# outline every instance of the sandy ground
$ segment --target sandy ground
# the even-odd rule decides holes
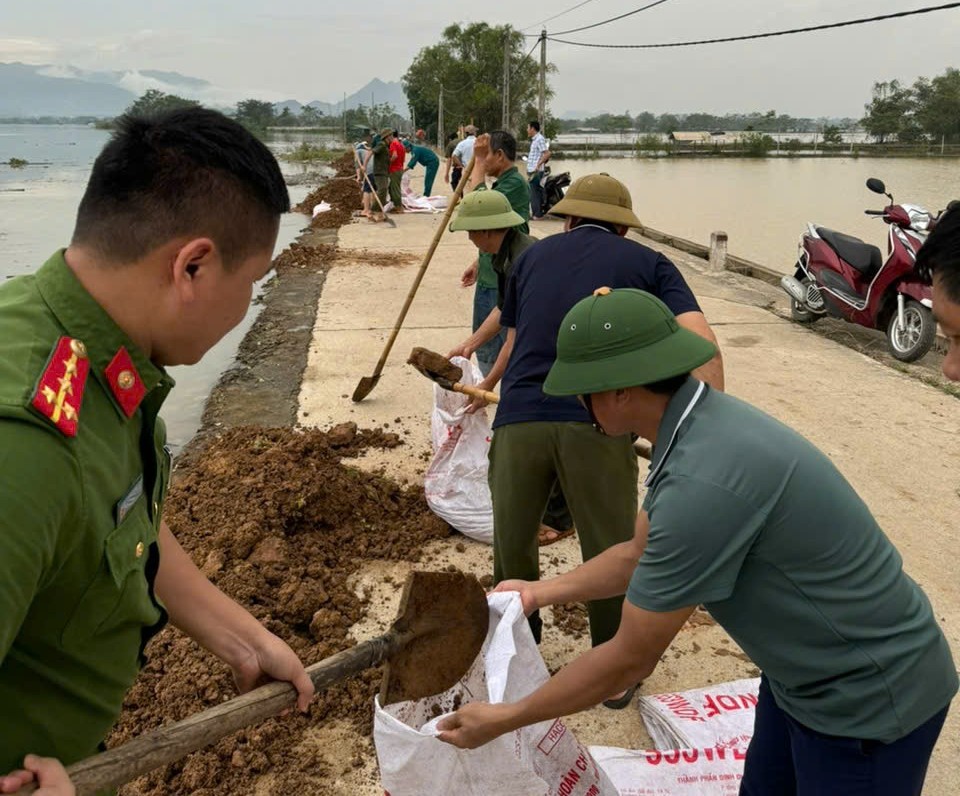
[[[700,260],[652,243],[681,267],[718,336],[724,354],[728,390],[789,424],[827,452],[867,502],[904,557],[906,571],[925,588],[953,648],[960,651],[960,540],[955,532],[960,500],[960,414],[955,397],[780,317],[769,308],[786,309],[782,294],[769,286],[731,274],[707,275]],[[407,214],[396,218],[397,229],[360,222],[339,231],[340,259],[326,276],[299,401],[299,422],[323,428],[350,418],[365,427],[383,425],[405,434],[407,446],[369,456],[361,466],[380,468],[399,480],[419,481],[426,466],[433,385],[403,362],[416,344],[444,353],[468,335],[473,291],[459,287],[460,274],[476,254],[465,234],[445,232],[376,389],[359,405],[349,400],[360,377],[371,374],[441,215]],[[681,690],[756,674],[756,669],[719,627],[699,624],[682,632],[642,691],[648,693]],[[618,712],[597,708],[569,718],[569,724],[584,743],[642,748],[650,743],[635,707]],[[358,575],[356,589],[372,594],[370,615],[352,630],[358,641],[376,635],[393,619],[399,594],[383,583],[386,573],[400,581],[404,565],[383,562]],[[954,763],[960,750],[960,720],[956,712],[949,718],[932,762],[925,793],[937,796],[956,794]],[[480,576],[492,571],[490,547],[457,537],[427,553],[425,569],[453,563]],[[569,637],[548,624],[541,649],[548,666],[555,670],[586,648],[587,639]],[[361,770],[345,772],[330,794],[381,795],[372,758]],[[579,563],[577,542],[569,539],[541,551],[546,576]],[[532,234],[539,237],[560,232],[559,221],[534,222]],[[409,254],[408,264],[378,265],[378,252]],[[334,729],[315,738],[317,745],[334,750],[341,731]]]

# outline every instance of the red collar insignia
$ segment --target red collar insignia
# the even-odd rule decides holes
[[[41,414],[49,419],[66,437],[76,437],[78,430],[80,409],[90,364],[84,344],[76,339],[64,336],[58,340],[39,381],[31,405]]]
[[[114,357],[104,371],[113,396],[127,417],[132,417],[146,394],[146,388],[126,348],[121,346]]]

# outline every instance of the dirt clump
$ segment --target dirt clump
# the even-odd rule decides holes
[[[307,197],[293,208],[297,213],[312,214],[314,206],[325,201],[331,205],[332,209],[314,217],[311,222],[312,228],[337,228],[352,221],[354,210],[361,210],[361,196],[360,187],[350,175],[334,178],[310,192]]]
[[[282,274],[285,270],[294,269],[309,269],[313,271],[322,271],[330,267],[337,251],[337,246],[326,244],[305,244],[295,241],[275,258],[273,265],[277,272]]]
[[[552,605],[553,624],[564,633],[576,639],[582,638],[589,630],[589,621],[585,605],[581,603],[568,603]]]
[[[163,514],[185,550],[211,580],[281,638],[309,665],[353,645],[347,631],[364,614],[364,605],[347,584],[349,576],[370,559],[418,561],[425,543],[451,535],[450,527],[430,513],[420,487],[403,487],[381,476],[350,467],[341,461],[373,447],[395,447],[402,442],[396,434],[345,424],[328,432],[239,426],[211,439],[203,452],[178,471]],[[343,720],[364,736],[371,732],[372,699],[380,684],[380,671],[372,669],[319,693],[306,716],[291,714],[245,730],[123,787],[122,796],[158,796],[188,792],[212,796],[254,792],[254,784],[268,770],[272,778],[264,793],[323,792],[328,764],[304,737],[332,720]],[[109,740],[111,748],[164,724],[180,720],[237,695],[230,672],[224,664],[176,630],[168,627],[149,644],[145,668],[126,698],[122,719]],[[339,751],[344,763],[372,754],[369,741]]]
[[[415,347],[406,361],[421,373],[432,379],[436,377],[455,383],[460,381],[464,375],[462,369],[451,362],[445,357],[437,353],[421,347]]]

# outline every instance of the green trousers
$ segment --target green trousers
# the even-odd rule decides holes
[[[588,560],[611,546],[633,538],[638,507],[638,463],[628,436],[612,438],[598,433],[590,424],[577,422],[529,422],[501,426],[495,430],[490,450],[489,482],[492,496],[494,517],[494,577],[496,582],[508,579],[538,580],[539,576],[538,528],[555,482],[559,481],[577,529],[583,559]],[[614,637],[619,625],[623,600],[621,596],[592,602],[587,605],[593,646]],[[540,620],[536,615],[531,620],[531,627],[539,642]]]
[[[401,189],[403,170],[395,171],[389,174],[389,191],[390,199],[393,203],[395,209],[403,210],[402,199],[402,193]]]

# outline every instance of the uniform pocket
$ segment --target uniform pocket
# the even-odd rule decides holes
[[[145,500],[141,498],[125,518],[105,539],[99,567],[85,591],[63,633],[63,644],[77,645],[89,641],[95,636],[139,628],[157,622],[160,613],[150,596],[145,568],[156,533],[146,510]]]

